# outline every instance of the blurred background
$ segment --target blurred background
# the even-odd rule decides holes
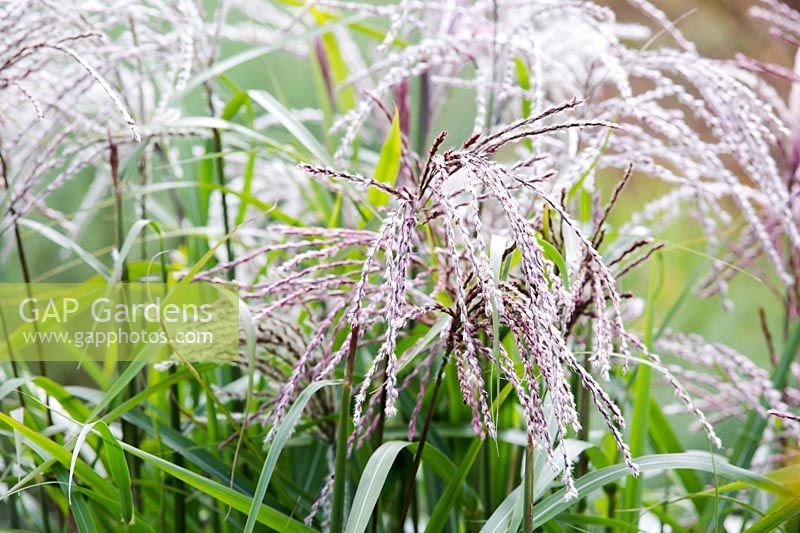
[[[736,51],[755,57],[774,60],[783,64],[791,65],[793,59],[789,48],[768,35],[766,25],[762,22],[752,19],[748,14],[748,10],[753,6],[761,4],[760,0],[654,0],[652,3],[664,11],[671,20],[675,21],[680,19],[679,26],[689,39],[694,41],[703,55],[719,58],[731,58]],[[620,19],[624,19],[626,13],[641,19],[640,13],[632,8],[630,3],[625,0],[614,0],[606,4],[614,9]],[[800,9],[800,0],[784,0],[783,3],[795,9]]]

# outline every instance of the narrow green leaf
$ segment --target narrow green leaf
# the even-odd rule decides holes
[[[563,285],[568,290],[570,286],[569,277],[569,273],[564,259],[560,252],[550,243],[543,239],[539,238],[537,243],[542,247],[544,256],[553,262],[559,270],[562,280]]]
[[[397,441],[391,441],[383,444],[372,454],[362,474],[353,502],[345,529],[346,533],[363,533],[369,525],[373,510],[380,495],[387,476],[397,456],[402,450],[411,445],[411,442]]]
[[[464,481],[470,472],[482,446],[483,442],[481,439],[475,438],[471,444],[464,458],[459,466],[458,475],[451,480],[442,496],[436,503],[425,531],[428,533],[436,533],[443,531],[448,520],[450,512],[454,505],[457,499]],[[494,410],[500,407],[508,396],[512,389],[512,384],[507,384],[494,400],[490,409]]]
[[[217,117],[199,116],[186,116],[171,121],[164,125],[173,128],[199,128],[203,129],[228,131],[240,135],[244,138],[263,144],[277,151],[291,155],[295,155],[290,151],[288,146],[283,145],[275,140],[260,133],[244,125]],[[213,157],[203,160],[206,161],[213,161]]]
[[[134,514],[133,507],[132,482],[127,462],[119,442],[104,422],[98,421],[93,425],[103,440],[110,473],[119,493],[122,523],[129,526],[133,521]]]
[[[787,499],[780,499],[771,506],[765,515],[745,530],[745,533],[766,533],[776,531],[783,524],[795,517],[800,516],[800,496]]]
[[[247,197],[251,196],[253,179],[255,167],[256,155],[256,151],[249,151],[244,173],[244,182],[241,193],[241,200],[235,221],[235,225],[240,226],[245,220],[248,206],[251,205]]]
[[[531,87],[530,82],[530,76],[526,65],[522,58],[518,57],[514,58],[517,75],[520,88],[526,91],[529,91]],[[522,117],[527,117],[531,116],[531,102],[529,97],[523,97],[521,102],[522,110]]]
[[[121,415],[130,422],[150,436],[159,438],[166,447],[179,453],[194,466],[204,472],[210,477],[219,481],[230,483],[230,474],[227,470],[227,465],[204,448],[198,446],[194,441],[171,428],[170,426],[154,420],[139,410],[130,410]],[[253,488],[249,482],[241,476],[236,476],[233,481],[233,488],[242,493],[249,495],[253,493]]]
[[[0,400],[2,400],[12,392],[23,385],[31,381],[36,377],[33,376],[24,376],[26,377],[12,378],[7,380],[3,382],[0,386]]]
[[[115,282],[121,280],[121,276],[124,268],[126,260],[132,249],[135,243],[137,238],[143,229],[148,226],[152,227],[160,239],[163,250],[163,234],[160,227],[156,222],[146,219],[139,219],[131,227],[119,251],[119,255],[115,262],[111,276],[111,280]],[[162,269],[165,269],[164,260],[164,254],[161,254],[162,265]]]
[[[364,19],[365,15],[358,15],[341,20],[337,22],[303,32],[291,33],[286,37],[270,44],[249,48],[239,53],[215,62],[208,68],[196,74],[191,78],[182,92],[171,96],[170,101],[174,102],[178,101],[191,91],[209,81],[237,67],[277,51],[283,50],[289,45],[302,42],[329,31],[334,28],[344,25],[349,22]]]
[[[126,368],[114,382],[102,399],[94,408],[87,419],[87,422],[91,422],[120,394],[125,390],[129,382],[135,378],[148,362],[153,360],[153,352],[160,348],[155,344],[147,344],[135,358],[129,362]]]
[[[591,443],[579,440],[567,439],[554,451],[553,456],[559,458],[563,456],[562,448],[566,448],[567,461],[558,461],[553,469],[546,452],[538,449],[531,450],[529,443],[526,447],[526,463],[530,458],[532,468],[525,464],[524,474],[522,483],[518,489],[522,491],[520,496],[516,501],[516,505],[508,511],[511,521],[507,531],[517,531],[524,517],[526,521],[525,526],[526,531],[532,530],[533,508],[533,502],[539,499],[549,488],[554,479],[584,451],[591,448]],[[552,412],[552,403],[548,397],[545,404],[545,415],[551,426],[555,423],[555,418]],[[552,436],[555,432],[555,428],[549,427]],[[506,512],[501,510],[501,514]]]
[[[335,84],[342,84],[349,76],[349,70],[337,41],[336,36],[331,30],[322,34],[321,38],[326,57],[334,78]],[[339,112],[346,112],[356,107],[356,95],[353,86],[347,86],[338,92],[338,104],[340,108]],[[316,22],[320,26],[337,16],[314,7],[312,7],[310,11]]]
[[[449,327],[451,320],[450,316],[445,316],[432,325],[426,334],[410,348],[406,356],[405,355],[406,363],[398,369],[398,373],[402,373],[403,370],[413,363],[414,359],[432,342],[438,337],[445,328]]]
[[[336,196],[333,207],[330,214],[328,221],[327,228],[335,228],[339,226],[341,218],[340,216],[344,199],[344,193],[340,191]]]
[[[609,518],[601,516],[597,516],[585,514],[572,514],[566,513],[559,516],[559,520],[571,524],[580,524],[605,526],[609,528],[613,527],[625,529],[629,528],[630,524],[623,521]],[[576,527],[575,530],[580,531],[584,530]]]
[[[474,463],[478,456],[483,443],[481,439],[475,438],[469,448],[464,458],[459,466],[458,477],[451,481],[441,498],[438,501],[431,515],[431,519],[425,529],[426,533],[433,533],[444,531],[451,510],[454,504],[461,486],[461,485],[471,470]]]
[[[661,409],[660,405],[655,399],[650,398],[649,429],[650,443],[656,453],[683,453],[685,450]],[[700,270],[696,270],[690,277],[691,281],[687,283],[679,296],[666,313],[653,337],[653,341],[658,340],[667,329],[671,321],[688,298],[695,286]],[[702,491],[703,485],[699,477],[693,470],[680,470],[676,473],[687,493],[698,493]],[[706,500],[702,498],[692,498],[691,501],[698,513],[702,514],[706,507]]]
[[[23,218],[18,220],[19,225],[29,228],[61,247],[69,250],[73,252],[104,279],[110,281],[111,278],[107,268],[92,254],[64,235],[53,229],[39,222]]]
[[[657,400],[650,398],[649,428],[650,442],[654,450],[659,453],[683,453],[684,449],[671,427]],[[681,470],[676,473],[688,493],[694,493],[702,491],[703,485],[700,479],[694,471],[688,470]],[[694,498],[690,500],[699,514],[705,510],[706,500],[701,498]]]
[[[449,483],[458,476],[458,466],[444,453],[434,446],[429,441],[423,449],[422,461],[427,466],[446,483]],[[478,496],[469,484],[465,482],[462,486],[462,492],[461,503],[464,509],[476,509],[480,504]],[[415,442],[409,446],[409,452],[416,453],[419,444]]]
[[[302,391],[285,416],[276,431],[257,483],[256,491],[251,503],[246,524],[243,533],[252,533],[258,515],[257,511],[262,502],[279,456],[289,438],[307,403],[316,392],[324,387],[339,384],[339,381],[325,380],[312,383]]]
[[[642,473],[682,469],[687,469],[712,473],[744,482],[753,487],[762,488],[781,494],[792,494],[779,483],[729,463],[723,458],[704,452],[688,452],[680,454],[661,454],[644,456],[636,459]],[[553,519],[580,500],[587,497],[592,491],[630,475],[630,471],[625,464],[619,464],[588,473],[576,481],[575,486],[578,493],[577,499],[565,500],[566,489],[560,490],[538,503],[534,507],[534,523],[537,528]]]
[[[245,434],[248,417],[252,404],[254,388],[255,365],[256,353],[256,337],[255,328],[250,310],[246,303],[242,300],[238,299],[240,329],[244,332],[245,338],[245,344],[247,351],[248,364],[247,371],[247,385],[244,414],[242,420],[242,425],[241,429],[238,433],[238,438],[233,461],[231,468],[231,479],[235,479],[235,474],[237,462],[242,444]],[[209,402],[210,412],[215,411],[214,401],[211,397]],[[214,425],[210,425],[209,427],[212,434],[218,432]]]
[[[550,465],[545,453],[537,449],[533,496],[534,500],[538,500],[550,488],[550,484],[561,474],[566,466],[563,461],[557,460],[555,469]],[[566,446],[566,450],[567,460],[571,463],[585,450],[592,446],[588,442],[572,439],[568,439],[554,451],[554,456],[559,458],[563,456],[562,446]]]
[[[95,490],[102,494],[111,494],[114,490],[113,485],[93,470],[84,462],[79,459],[72,465],[72,457],[69,451],[60,445],[33,429],[0,411],[0,422],[17,431],[52,457],[54,462],[58,462],[66,468],[72,467],[76,476],[84,481]]]
[[[157,382],[151,384],[145,389],[117,406],[101,418],[107,424],[111,423],[146,400],[151,396],[162,393],[169,388],[169,386],[191,376],[190,372],[186,369],[182,369],[173,374],[169,374]],[[203,365],[198,365],[198,369],[205,369],[213,365],[209,364]]]
[[[379,159],[375,169],[373,177],[377,182],[394,185],[400,168],[400,161],[402,148],[400,128],[398,112],[396,108],[390,129],[380,151]],[[368,199],[373,205],[380,206],[384,205],[389,201],[389,197],[388,193],[373,188],[368,191]]]
[[[606,151],[608,147],[613,130],[612,128],[608,128],[600,152],[596,154],[589,166],[584,171],[577,180],[571,187],[567,195],[567,201],[570,202],[578,191],[581,190],[586,179],[596,167],[599,161]]]
[[[227,102],[221,114],[221,118],[227,120],[231,120],[238,112],[242,107],[249,103],[250,97],[245,91],[238,91]]]
[[[264,202],[249,192],[241,191],[237,191],[212,182],[205,183],[196,181],[167,181],[134,188],[135,194],[140,195],[150,194],[177,189],[187,189],[198,188],[210,190],[217,190],[228,195],[238,196],[242,203],[246,203],[264,212],[268,217],[288,225],[295,226],[302,226],[301,222],[283,212],[274,205]],[[171,232],[170,236],[195,234],[202,235],[202,232],[198,232],[190,230],[185,230],[178,232]]]
[[[766,418],[756,411],[752,410],[738,436],[731,458],[731,462],[743,467],[748,467],[760,442],[767,423]],[[773,385],[777,391],[783,389],[791,364],[795,359],[796,354],[800,346],[800,321],[796,321],[789,340],[785,346],[778,365],[772,376]]]
[[[251,498],[221,484],[208,479],[201,475],[184,468],[123,442],[119,443],[127,453],[134,455],[170,475],[179,479],[188,485],[243,513],[251,512]],[[254,513],[258,522],[279,531],[289,533],[312,533],[314,530],[273,508],[262,504],[256,507]]]
[[[512,531],[511,523],[514,512],[518,505],[518,501],[522,498],[523,488],[521,484],[508,495],[492,514],[481,529],[479,533],[506,533]]]
[[[69,466],[68,483],[67,490],[68,500],[71,505],[72,500],[71,497],[71,491],[74,471],[83,444],[90,431],[91,431],[95,423],[90,423],[83,426],[76,438],[75,445],[73,449],[71,461]]]
[[[57,464],[54,470],[56,477],[62,485],[62,490],[65,490],[68,497],[71,515],[74,520],[79,532],[84,533],[94,533],[98,531],[95,521],[83,495],[77,493],[73,499],[69,486],[69,481],[66,480],[67,474],[62,466]],[[68,488],[64,489],[65,480]]]
[[[652,368],[647,365],[638,365],[633,392],[633,411],[630,428],[630,454],[635,458],[645,453],[649,426],[650,397],[652,376]],[[660,285],[661,256],[660,253],[652,264],[648,289],[647,305],[645,310],[644,343],[648,349],[652,349],[655,307]],[[622,513],[624,520],[636,523],[638,515],[636,510],[641,506],[642,484],[641,478],[630,477],[626,481],[623,496],[623,508],[629,510]]]
[[[298,120],[284,105],[268,92],[260,90],[252,90],[247,93],[252,99],[257,104],[266,110],[268,114],[276,118],[287,131],[312,155],[320,162],[330,165],[332,162],[330,157],[325,149],[303,123]]]

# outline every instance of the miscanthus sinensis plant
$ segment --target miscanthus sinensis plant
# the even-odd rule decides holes
[[[630,0],[621,18],[602,3],[534,0],[370,3],[327,0],[304,2],[155,0],[146,2],[9,2],[0,10],[0,138],[3,171],[2,262],[27,282],[59,273],[26,260],[27,240],[43,239],[56,244],[55,260],[73,259],[102,278],[148,279],[162,258],[169,278],[239,283],[243,309],[241,353],[235,367],[131,364],[124,370],[87,368],[90,386],[63,388],[44,364],[35,372],[3,364],[2,456],[0,485],[10,527],[48,528],[114,526],[169,529],[252,530],[257,524],[280,531],[465,530],[510,531],[589,524],[621,531],[644,515],[665,525],[717,531],[728,516],[762,531],[789,518],[797,486],[748,473],[758,445],[791,439],[795,389],[784,380],[799,341],[788,340],[773,375],[729,347],[655,326],[663,228],[690,218],[704,235],[706,257],[716,257],[700,292],[726,298],[732,276],[746,268],[763,269],[764,284],[796,295],[798,238],[792,112],[756,74],[780,72],[794,82],[794,74],[756,61],[708,59],[654,3]],[[682,426],[670,424],[651,389],[659,375],[708,441],[710,452],[684,452]],[[703,471],[781,496],[774,506],[711,501]],[[795,29],[792,11],[767,1],[754,14],[774,24],[785,41]],[[723,443],[711,424],[735,415],[747,419],[741,434]],[[678,489],[663,475],[645,487],[641,473],[661,474],[683,468]],[[105,249],[88,248],[112,216],[114,230]],[[765,429],[770,411],[789,419],[786,425]],[[787,325],[796,321],[795,295],[786,304]],[[637,281],[649,272],[650,286],[637,294]],[[108,434],[91,424],[100,413]],[[657,189],[643,201],[636,189]]]
[[[567,375],[574,375],[600,414],[633,476],[640,472],[621,433],[625,424],[621,410],[592,375],[591,369],[608,381],[615,341],[623,355],[628,357],[630,343],[642,350],[699,420],[716,446],[720,440],[681,385],[639,339],[626,331],[617,279],[636,264],[624,264],[631,250],[621,251],[612,261],[620,266],[613,274],[595,248],[602,240],[603,222],[622,188],[616,190],[610,205],[600,212],[593,234],[586,236],[561,205],[542,190],[555,172],[530,177],[525,169],[529,161],[503,165],[492,158],[507,143],[573,128],[614,127],[604,122],[559,122],[543,125],[544,119],[577,105],[571,102],[487,134],[471,136],[460,148],[438,153],[445,134],[438,136],[418,176],[400,190],[367,177],[305,164],[302,168],[313,175],[366,189],[372,187],[394,198],[399,206],[388,212],[378,232],[357,234],[305,229],[298,236],[328,238],[332,243],[294,256],[278,268],[278,280],[264,283],[254,296],[274,295],[254,317],[267,317],[279,308],[334,298],[310,346],[323,341],[327,329],[334,335],[340,327],[332,317],[341,314],[350,325],[350,341],[311,367],[305,357],[298,362],[267,420],[274,425],[280,418],[302,379],[325,379],[341,360],[357,356],[353,346],[364,332],[378,325],[384,332],[355,397],[352,442],[363,441],[374,429],[376,404],[390,417],[397,414],[398,374],[410,361],[397,357],[397,343],[403,329],[417,320],[437,321],[437,315],[449,316],[439,368],[442,373],[449,357],[453,357],[463,402],[470,407],[473,429],[480,438],[498,435],[489,404],[490,388],[483,376],[492,365],[514,387],[523,413],[530,445],[544,450],[553,467],[563,472],[566,499],[577,497],[565,440],[569,431],[581,431],[581,422]],[[578,260],[570,270],[553,246],[542,237],[545,224],[558,224],[560,234],[573,234]],[[583,316],[589,316],[594,342],[586,358],[589,369],[573,354],[571,332]],[[333,260],[351,247],[369,245],[365,258],[343,274],[329,275],[330,268],[341,268],[346,262]],[[518,198],[535,196],[544,215],[531,220],[521,211]],[[503,329],[515,337],[518,357],[511,356],[499,338]],[[421,386],[410,422],[409,439],[414,436],[415,417],[421,410],[426,388]],[[438,355],[434,348],[424,365],[423,386]],[[303,268],[310,258],[331,257],[329,263]],[[367,393],[375,380],[379,383],[367,404]],[[554,435],[548,426],[550,416],[556,420]],[[549,398],[549,414],[544,409],[543,396]],[[332,291],[348,285],[353,291]]]

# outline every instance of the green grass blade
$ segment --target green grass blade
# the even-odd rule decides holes
[[[239,432],[231,470],[230,479],[234,481],[237,462],[241,448],[243,440],[245,436],[249,413],[252,405],[255,382],[256,338],[255,328],[250,310],[244,301],[239,298],[237,302],[239,309],[239,318],[240,326],[245,336],[245,342],[248,360],[247,375],[247,386],[245,403],[241,429]],[[214,422],[209,424],[209,431],[210,435],[215,435],[219,432],[216,426],[216,421],[214,418]],[[210,413],[215,413],[215,407],[213,398],[210,395],[208,403]],[[263,493],[261,497],[263,500]]]
[[[396,108],[389,132],[381,148],[379,158],[374,173],[373,177],[377,182],[394,185],[400,168],[402,146],[398,112]],[[380,206],[386,205],[389,200],[389,196],[386,192],[371,188],[368,192],[368,199],[373,205]]]
[[[515,500],[516,505],[505,511],[500,511],[501,515],[508,514],[512,521],[508,531],[517,531],[523,518],[526,520],[524,530],[533,531],[533,503],[545,493],[557,476],[583,452],[591,447],[590,443],[578,440],[567,439],[553,452],[555,457],[563,457],[562,447],[566,448],[567,462],[558,462],[555,469],[550,467],[546,452],[538,449],[533,450],[529,440],[526,447],[525,466],[522,483],[517,490],[521,491],[521,496]],[[552,421],[550,402],[545,405],[545,412]]]
[[[551,484],[564,469],[566,465],[562,462],[558,461],[556,470],[547,464],[548,460],[545,453],[536,449],[535,462],[536,465],[533,494],[534,501],[543,496],[550,487]],[[554,457],[563,457],[562,446],[566,446],[566,452],[567,458],[570,463],[574,461],[582,452],[591,447],[590,443],[584,441],[572,439],[568,439],[563,443],[554,451]]]
[[[134,188],[136,195],[151,194],[179,189],[206,189],[210,191],[217,190],[224,194],[237,196],[241,200],[242,205],[246,204],[262,211],[269,218],[291,226],[303,226],[301,222],[283,212],[274,205],[265,202],[246,190],[238,191],[211,182],[198,182],[168,181]],[[169,236],[186,235],[204,235],[203,231],[189,228],[184,230],[171,232]]]
[[[170,475],[179,479],[188,485],[243,513],[251,512],[251,498],[221,484],[208,479],[201,475],[167,461],[161,458],[122,442],[121,445],[126,452],[136,456],[155,467]],[[262,504],[256,508],[255,516],[258,522],[275,530],[288,533],[311,533],[315,531],[305,526],[300,522],[271,507]]]
[[[748,467],[761,441],[762,436],[767,424],[766,418],[760,415],[756,410],[752,410],[749,415],[745,424],[739,434],[733,451],[730,457],[731,463],[744,467]],[[772,379],[773,385],[776,390],[780,390],[784,387],[791,364],[794,360],[800,345],[800,320],[794,326],[789,340],[785,346],[778,365],[773,374]]]
[[[118,441],[111,432],[108,426],[103,421],[98,421],[94,426],[103,440],[108,461],[109,471],[119,493],[122,523],[128,525],[132,523],[134,514],[133,505],[132,482],[128,465],[121,447]]]
[[[731,464],[719,456],[712,457],[708,452],[689,452],[680,454],[666,454],[648,455],[636,459],[642,473],[682,469],[688,469],[711,473],[745,482],[750,486],[781,494],[792,494],[779,483]],[[618,464],[588,473],[576,481],[577,498],[569,501],[564,500],[565,489],[561,489],[534,506],[534,523],[537,528],[555,518],[581,499],[586,498],[592,491],[630,475],[630,471],[625,464]]]
[[[313,156],[320,162],[329,165],[333,164],[330,157],[325,149],[303,123],[298,120],[284,105],[268,92],[260,90],[252,90],[247,93],[255,103],[262,107],[270,115],[276,118],[291,135]]]
[[[79,532],[84,533],[94,533],[98,531],[90,508],[89,508],[83,495],[78,493],[73,497],[71,492],[70,483],[64,470],[59,464],[54,469],[57,478],[62,485],[62,490],[65,484],[67,485],[66,493],[68,498],[70,511]]]
[[[409,447],[412,443],[401,441],[391,441],[383,444],[372,454],[363,472],[355,494],[345,529],[345,533],[363,533],[369,525],[373,510],[379,498],[387,476],[398,454],[404,449]]]
[[[356,94],[354,88],[344,83],[350,75],[348,66],[337,40],[336,33],[329,31],[321,34],[321,39],[326,58],[333,76],[333,80],[336,85],[341,86],[336,97],[339,112],[345,112],[355,108],[356,104]],[[318,26],[323,27],[328,20],[336,16],[326,11],[323,11],[315,7],[311,7],[310,11]]]
[[[544,256],[555,264],[559,271],[562,278],[562,282],[565,288],[569,289],[570,285],[569,276],[569,272],[564,259],[560,252],[550,243],[543,239],[539,238],[537,240],[543,251]]]
[[[521,484],[508,495],[492,514],[481,529],[479,533],[505,533],[511,531],[511,523],[515,510],[518,506],[519,501],[522,497],[523,491],[523,487]]]
[[[79,457],[82,446],[95,424],[84,424],[76,438],[69,467],[67,490],[68,501],[71,505],[71,493],[73,478],[75,467]]]
[[[426,533],[434,533],[443,531],[448,520],[450,512],[454,505],[462,484],[471,470],[474,463],[477,458],[484,442],[476,437],[471,444],[463,460],[459,465],[458,476],[454,479],[448,485],[444,493],[435,506],[428,524],[425,529]]]
[[[793,518],[800,516],[800,496],[788,499],[780,499],[773,504],[765,515],[745,530],[745,533],[767,533],[775,531],[779,529],[781,525]]]
[[[173,374],[169,374],[159,381],[151,384],[141,392],[115,407],[101,418],[108,425],[122,416],[126,413],[145,401],[151,396],[165,391],[173,384],[185,379],[191,377],[191,373],[186,369],[181,369]],[[198,365],[198,370],[203,371],[212,365]]]
[[[645,453],[646,449],[649,424],[650,396],[652,384],[652,370],[649,365],[639,365],[634,383],[633,396],[633,412],[630,425],[630,453],[635,458]],[[645,311],[644,342],[648,349],[652,348],[655,307],[660,285],[660,255],[656,255],[656,259],[652,264],[648,289],[647,307]],[[633,523],[637,520],[638,514],[635,510],[641,506],[642,482],[640,478],[631,477],[626,480],[623,496],[623,508],[629,510],[622,513],[623,520]]]
[[[122,416],[150,436],[159,438],[164,446],[179,453],[196,468],[205,472],[213,479],[223,482],[229,482],[230,477],[225,464],[206,449],[198,447],[196,443],[191,439],[174,430],[168,425],[158,421],[154,421],[144,413],[134,410],[122,414]],[[232,487],[241,493],[251,495],[254,491],[252,485],[241,476],[237,476],[233,481]]]
[[[183,92],[172,96],[171,101],[178,101],[191,91],[216,77],[234,68],[277,51],[282,50],[291,44],[305,42],[310,39],[328,32],[338,27],[350,25],[365,18],[364,14],[358,14],[353,16],[342,18],[330,23],[303,32],[293,33],[271,44],[254,47],[216,62],[208,68],[194,75],[187,84]]]
[[[442,332],[449,327],[451,320],[450,316],[445,316],[432,325],[426,334],[409,349],[406,356],[405,355],[406,362],[399,368],[398,373],[402,373],[406,368],[413,364],[414,360],[420,355],[429,344],[439,337]]]
[[[661,454],[672,453],[683,453],[684,449],[671,427],[657,400],[650,398],[649,426],[650,444],[656,452]],[[690,470],[679,470],[677,474],[687,493],[695,493],[703,490],[703,484],[695,472]],[[693,498],[692,503],[699,514],[706,508],[706,499]]]
[[[248,518],[243,533],[252,533],[258,514],[256,509],[261,505],[279,456],[290,436],[308,402],[317,391],[327,386],[339,384],[339,381],[329,380],[323,380],[311,384],[302,391],[289,410],[276,431],[260,474],[255,493],[248,512]]]
[[[607,528],[619,528],[626,529],[631,525],[626,522],[601,516],[597,516],[582,514],[572,514],[566,513],[559,517],[561,521],[570,524],[578,524],[604,526]],[[585,528],[572,527],[577,531],[584,531]],[[678,531],[673,530],[673,533],[678,533]]]
[[[76,476],[85,482],[96,491],[102,494],[111,494],[115,491],[113,485],[93,470],[84,462],[79,459],[72,465],[72,456],[69,451],[57,443],[38,432],[0,411],[0,423],[17,431],[35,445],[51,456],[53,461],[61,464],[66,468],[73,467]]]
[[[422,461],[428,467],[445,482],[449,484],[454,479],[458,476],[458,466],[444,453],[430,443],[427,443],[423,450]],[[480,505],[479,498],[472,487],[467,483],[462,484],[462,495],[461,500],[462,506],[466,509],[475,509]],[[409,451],[416,453],[419,443],[415,442],[409,446]]]
[[[111,276],[107,268],[96,257],[76,243],[64,235],[53,229],[41,223],[28,219],[22,218],[18,220],[18,224],[24,227],[31,229],[37,233],[51,241],[62,248],[69,250],[73,252],[104,279],[110,282]]]
[[[85,422],[91,422],[120,394],[125,391],[129,382],[135,378],[148,362],[153,360],[153,353],[158,347],[154,344],[147,344],[142,350],[127,366],[120,376],[117,378],[101,400],[94,408]]]
[[[518,56],[514,58],[515,64],[515,68],[519,85],[525,92],[531,90],[530,75],[523,59]],[[521,101],[522,118],[531,116],[531,99],[524,95]]]
[[[4,382],[0,385],[0,402],[7,396],[18,388],[35,379],[35,376],[23,376],[25,377],[13,378],[8,380]]]
[[[450,512],[454,505],[460,493],[461,487],[471,470],[474,463],[478,456],[483,443],[482,439],[474,438],[463,460],[459,465],[457,476],[451,480],[442,496],[435,505],[426,529],[426,533],[436,533],[443,531],[448,520]],[[507,384],[501,392],[497,396],[492,404],[491,409],[496,410],[502,405],[512,389],[511,384]]]
[[[683,453],[685,450],[657,401],[650,398],[649,429],[650,444],[655,452],[662,454],[671,453]],[[654,342],[662,336],[681,307],[687,302],[698,277],[699,269],[690,277],[691,281],[687,283],[679,296],[666,313],[653,337]],[[687,493],[700,493],[703,489],[703,485],[698,475],[693,470],[678,470],[677,475]],[[692,498],[691,501],[698,514],[702,514],[706,507],[706,500],[702,498]]]
[[[163,249],[163,233],[159,225],[154,221],[146,219],[139,219],[131,227],[119,251],[119,256],[115,262],[111,276],[112,280],[116,281],[120,280],[125,264],[127,258],[135,244],[137,238],[144,228],[148,226],[152,227],[160,239],[162,251]],[[162,269],[164,269],[164,255],[161,253]]]
[[[250,151],[248,157],[244,173],[244,182],[241,194],[243,196],[251,196],[253,178],[255,169],[256,155],[256,151]],[[242,198],[235,220],[235,225],[241,225],[245,220],[247,209],[250,204],[251,203],[244,198]]]

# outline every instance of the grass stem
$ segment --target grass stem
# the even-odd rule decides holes
[[[15,219],[13,226],[15,241],[23,279],[26,286],[26,290],[28,298],[32,298],[31,277],[26,254],[24,248],[19,225]],[[51,533],[51,527],[47,505],[46,494],[42,486],[38,490],[42,523],[44,533]],[[8,167],[5,159],[0,152],[0,164],[4,190],[10,191],[10,184],[8,178]],[[46,366],[44,360],[44,356],[40,342],[37,340],[36,345],[38,353],[38,362],[39,372],[42,377],[47,377]],[[50,408],[49,396],[45,393],[44,400],[44,404],[46,408],[46,415],[49,427],[53,425],[52,415]],[[39,333],[38,323],[33,321],[34,334],[38,337]],[[9,214],[13,217],[16,215],[13,206],[9,208]],[[25,404],[20,392],[21,407],[25,408]],[[16,366],[12,361],[12,367],[16,374]]]
[[[534,445],[529,435],[528,437],[525,460],[524,493],[524,527],[523,531],[526,533],[532,533],[534,529],[533,513],[534,477]]]
[[[125,237],[124,233],[123,188],[119,171],[119,155],[117,146],[109,134],[109,164],[112,181],[114,200],[114,210],[115,230],[114,237],[116,250],[120,251]],[[122,424],[123,437],[126,442],[138,448],[140,444],[141,437],[138,429],[131,423],[123,419]],[[141,461],[136,457],[128,456],[129,466],[133,479],[140,479]],[[128,384],[126,390],[126,400],[134,397],[138,394],[136,380],[134,377]],[[129,275],[126,258],[122,257],[121,280],[112,280],[115,282],[119,281],[123,283],[129,282]],[[141,494],[135,484],[132,486],[134,501],[141,505]],[[125,349],[125,343],[119,345],[119,349]],[[122,294],[126,294],[124,288]]]
[[[184,483],[176,478],[171,478],[170,482],[174,488],[173,517],[173,531],[180,532],[186,531],[186,514],[184,488]],[[181,430],[180,413],[180,396],[178,383],[176,382],[170,386],[170,427],[180,435]],[[172,459],[175,465],[179,467],[184,467],[183,456],[179,453],[174,453]],[[173,375],[176,371],[175,367],[170,367],[170,375]]]
[[[347,443],[349,434],[351,393],[354,367],[359,335],[359,326],[357,323],[351,331],[344,378],[337,431],[337,438],[335,454],[335,464],[333,494],[331,517],[331,531],[343,531],[344,519],[344,503],[345,499],[347,468]]]
[[[19,226],[15,219],[13,226],[15,241],[21,272],[26,288],[28,298],[32,298],[31,280],[31,276]],[[5,159],[0,152],[0,169],[3,181],[3,186],[4,190],[10,192],[10,184],[8,178],[8,167]],[[46,377],[47,375],[41,344],[37,340],[36,344],[38,353],[38,359],[39,372],[41,376]],[[52,425],[52,416],[49,409],[49,399],[46,395],[44,403],[47,407],[47,418],[49,425]],[[11,363],[16,377],[17,371],[16,364],[12,356]],[[33,326],[35,334],[38,336],[38,323],[34,321]],[[9,209],[9,213],[12,217],[16,214],[12,205]],[[24,408],[25,404],[20,392],[21,404]],[[8,343],[8,337],[6,337]]]
[[[383,443],[385,423],[386,390],[383,386],[380,391],[380,396],[378,417],[378,424],[373,444],[373,448],[377,450]],[[380,509],[380,498],[374,508],[371,521],[373,533],[379,533]],[[383,366],[385,371],[387,361],[384,361]]]
[[[451,353],[453,349],[455,331],[456,327],[455,322],[450,332],[444,354],[443,360],[439,368],[434,386],[432,392],[424,424],[422,428],[418,445],[414,458],[411,470],[408,475],[408,480],[399,518],[398,525],[402,529],[411,504],[415,489],[415,479],[421,463],[424,449],[427,439],[435,409],[438,393],[442,383],[445,369],[448,364]]]
[[[213,148],[215,155],[213,159],[216,173],[217,183],[220,187],[220,194],[224,234],[228,236],[231,232],[228,205],[228,197],[225,190],[227,183],[225,172],[221,131],[217,128],[212,128],[212,138]],[[209,109],[212,116],[216,115],[212,94],[210,87],[206,85]],[[226,239],[225,244],[228,261],[234,261],[234,256],[231,239]],[[235,266],[225,270],[227,279],[232,282],[235,278]]]

